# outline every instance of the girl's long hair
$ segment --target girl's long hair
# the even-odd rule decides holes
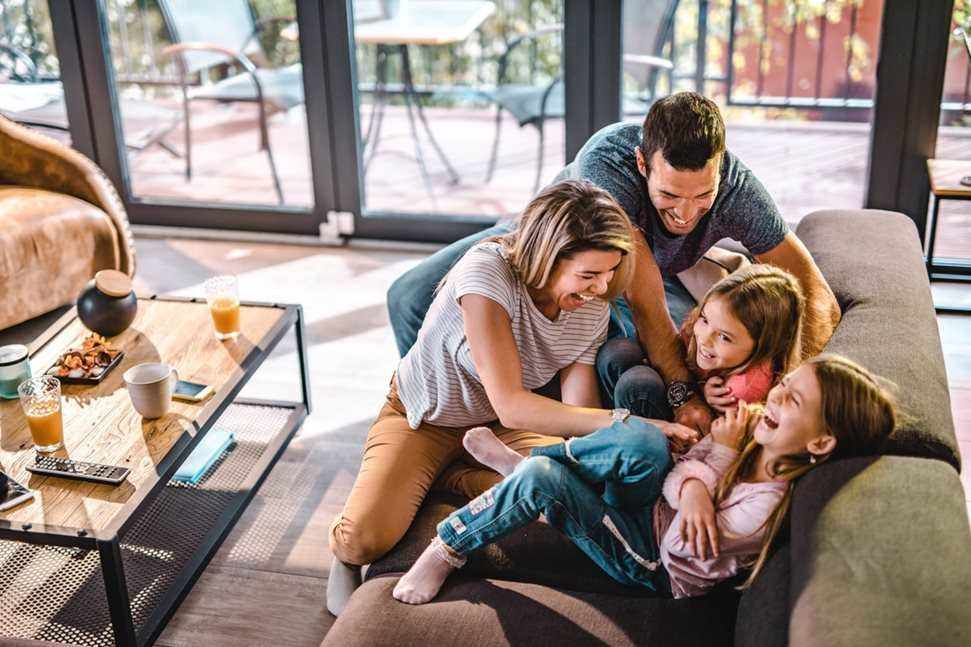
[[[828,354],[816,357],[806,362],[813,370],[820,387],[822,428],[820,434],[829,434],[836,439],[835,449],[828,455],[818,456],[813,463],[808,452],[784,457],[768,468],[773,478],[787,482],[787,488],[777,507],[757,531],[765,531],[761,550],[753,562],[750,575],[739,588],[744,589],[751,586],[769,556],[771,545],[783,524],[789,509],[796,481],[819,464],[834,459],[871,455],[880,453],[897,420],[896,408],[892,397],[869,371],[852,361],[837,355]],[[758,468],[759,446],[752,436],[762,409],[756,406],[740,445],[740,454],[723,476],[716,489],[714,503],[716,509],[738,482],[750,475]]]
[[[733,315],[744,326],[755,343],[752,354],[742,364],[727,371],[724,376],[736,374],[768,361],[774,375],[780,376],[794,369],[799,364],[805,299],[797,279],[787,271],[769,264],[752,264],[733,273],[716,283],[707,293],[699,306],[692,311],[685,325],[690,333],[706,303],[716,298],[723,299]],[[688,341],[687,356],[689,368],[697,374],[699,368],[695,365],[696,343],[693,331]]]

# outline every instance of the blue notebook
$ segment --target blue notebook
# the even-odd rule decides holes
[[[217,429],[211,429],[199,443],[178,469],[172,478],[177,481],[194,484],[198,482],[209,468],[235,440],[234,433]]]

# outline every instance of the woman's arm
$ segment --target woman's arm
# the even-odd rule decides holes
[[[610,411],[601,408],[572,406],[532,393],[523,386],[521,362],[513,335],[509,315],[503,307],[489,298],[475,294],[466,294],[460,298],[466,336],[474,363],[491,404],[503,426],[513,429],[526,429],[546,435],[565,437],[584,435],[611,424]],[[577,392],[584,390],[577,386]]]
[[[564,404],[585,407],[602,408],[602,403],[600,395],[599,380],[595,367],[590,364],[576,362],[560,370],[561,399]]]

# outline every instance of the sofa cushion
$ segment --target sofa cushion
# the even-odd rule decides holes
[[[690,600],[644,599],[597,593],[573,592],[527,583],[453,576],[435,601],[421,606],[413,606],[398,602],[390,596],[398,577],[390,575],[370,578],[355,593],[321,644],[330,647],[420,646],[525,645],[662,645],[669,647],[684,645],[711,646],[731,644],[734,609],[715,605],[705,598]]]
[[[73,301],[87,281],[100,269],[118,267],[118,238],[113,225],[104,212],[83,200],[63,194],[25,187],[0,186],[0,290],[4,295],[0,303],[0,329],[16,324]]]
[[[569,600],[579,608],[569,610],[550,632],[581,636],[590,628],[574,624],[584,617],[588,605],[618,622],[609,634],[617,638],[608,644],[651,644],[651,637],[667,636],[665,645],[730,644],[739,594],[727,583],[703,598],[675,600],[659,596],[647,589],[619,584],[606,575],[562,534],[545,523],[537,522],[470,555],[468,563],[447,583],[442,600],[478,600],[479,604],[496,605],[496,611],[486,615],[494,625],[489,629],[492,640],[485,640],[479,644],[502,642],[504,620],[495,625],[497,614],[515,614],[522,601],[518,596],[502,597],[501,592],[513,582],[529,583],[528,587],[514,589],[535,602],[529,609],[559,609]],[[435,490],[430,494],[404,538],[383,558],[369,567],[366,576],[368,582],[406,571],[433,537],[437,523],[465,502],[463,497]],[[367,602],[359,589],[349,604],[355,608],[369,604],[400,605],[389,596],[376,595]],[[698,626],[683,635],[683,640],[671,642],[679,622]],[[629,626],[624,623],[622,609],[635,609],[640,618]],[[457,622],[450,630],[454,635],[463,624]],[[442,609],[441,605],[429,605],[429,609]],[[383,610],[380,613],[406,613]],[[349,615],[346,609],[340,619]]]
[[[940,461],[905,457],[887,456],[835,461],[809,473],[795,489],[791,514],[790,644],[814,647],[909,645],[963,646],[971,644],[971,592],[971,537],[963,488],[955,471]]]
[[[790,546],[788,542],[781,542],[767,561],[758,576],[749,589],[744,591],[739,602],[735,635],[735,647],[780,647],[786,644],[788,635],[790,610],[788,593],[790,578]]]
[[[824,350],[847,356],[899,386],[895,393],[906,415],[892,435],[888,453],[931,457],[946,460],[959,469],[960,458],[952,420],[946,373],[932,298],[917,232],[914,223],[903,214],[876,210],[817,211],[803,219],[797,229],[798,236],[806,245],[835,293],[843,312],[842,321]]]

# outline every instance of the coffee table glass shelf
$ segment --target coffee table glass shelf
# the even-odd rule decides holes
[[[214,338],[208,307],[204,299],[140,297],[138,315],[131,328],[109,341],[126,353],[121,363],[97,386],[63,385],[64,448],[53,455],[131,468],[129,478],[118,487],[32,474],[25,469],[36,457],[23,413],[17,400],[0,402],[0,461],[9,474],[35,492],[34,501],[0,513],[0,638],[34,639],[88,646],[152,644],[310,411],[302,310],[298,305],[242,303],[240,338],[222,343]],[[157,420],[143,420],[134,410],[121,377],[126,369],[143,362],[166,362],[176,367],[182,379],[213,385],[214,395],[202,403],[173,402],[169,413]],[[298,362],[292,377],[298,401],[261,400],[238,397],[241,389],[282,339],[291,334]],[[234,432],[237,440],[194,486],[170,480],[174,472],[213,425]],[[71,311],[31,344],[31,363],[35,376],[48,368],[65,349],[78,346],[87,332]]]

